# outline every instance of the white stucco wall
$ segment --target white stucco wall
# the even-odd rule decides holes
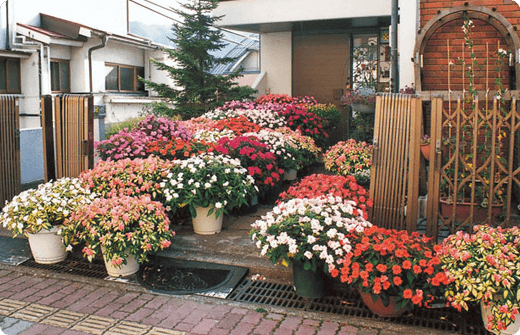
[[[261,57],[260,55],[261,63],[260,70],[266,73],[267,77],[266,88],[267,92],[258,92],[261,94],[269,93],[276,94],[292,94],[292,32],[277,32],[275,33],[268,33],[260,35]]]
[[[398,30],[399,76],[399,80],[400,88],[404,88],[406,85],[410,86],[414,81],[414,71],[413,64],[411,60],[413,56],[413,51],[415,46],[415,42],[418,29],[418,22],[419,0],[399,0],[400,4],[399,3],[400,11],[399,13],[400,17],[400,22]]]
[[[39,67],[38,53],[34,53],[28,58],[23,58],[20,60],[21,72],[21,91],[23,95],[20,106],[20,111],[22,115],[20,118],[20,128],[32,128],[41,126],[40,118],[32,116],[23,116],[23,114],[40,114],[40,105],[39,86],[38,82],[39,72],[38,65]]]
[[[225,15],[219,23],[222,26],[230,26],[248,24],[276,23],[319,20],[325,20],[343,18],[372,17],[391,15],[391,1],[387,0],[370,0],[366,1],[362,4],[357,0],[282,0],[237,0],[233,1],[226,1],[220,2],[218,7],[214,12],[215,15]]]

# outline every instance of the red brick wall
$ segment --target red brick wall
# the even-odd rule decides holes
[[[423,57],[423,90],[461,90],[468,87],[468,78],[463,79],[463,67],[460,59],[463,55],[464,36],[462,31],[463,19],[449,22],[437,30],[427,43]],[[495,90],[495,83],[497,62],[496,52],[498,48],[507,49],[505,41],[496,29],[482,21],[473,20],[474,25],[471,36],[475,46],[474,50],[477,58],[478,65],[475,69],[475,82],[477,90],[486,90],[486,81],[490,90]],[[420,6],[421,27],[424,27],[429,20],[440,12],[446,9],[463,5],[467,2],[471,5],[483,5],[491,9],[495,8],[497,12],[504,16],[514,25],[520,25],[520,7],[511,0],[486,0],[462,1],[422,0]],[[507,89],[509,82],[509,74],[506,67],[502,72],[502,81]],[[470,63],[468,48],[464,48],[466,63]],[[488,73],[486,76],[486,64],[488,64]],[[448,66],[451,73],[448,79]],[[485,57],[489,54],[489,62]],[[486,54],[486,44],[489,51]],[[448,65],[451,61],[452,65]]]

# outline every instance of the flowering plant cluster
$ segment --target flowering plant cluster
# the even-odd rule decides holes
[[[258,98],[254,101],[258,104],[264,104],[269,103],[280,104],[284,105],[291,104],[294,102],[294,98],[286,94],[270,94],[266,95],[263,95]]]
[[[373,298],[381,298],[385,307],[389,304],[391,295],[396,297],[397,308],[429,307],[432,301],[443,292],[444,285],[448,284],[449,280],[441,266],[441,262],[436,253],[440,248],[438,244],[433,247],[428,243],[432,240],[416,232],[411,233],[373,226],[358,234],[349,235],[351,250],[344,258],[339,269],[333,269],[329,272],[334,278],[340,276],[340,280],[366,293],[371,293]]]
[[[427,134],[421,136],[421,145],[425,145],[430,143],[430,136]]]
[[[95,145],[99,155],[102,160],[116,160],[128,158],[143,158],[147,156],[147,147],[150,142],[161,140],[166,140],[172,137],[186,140],[191,138],[191,132],[185,127],[181,123],[172,121],[166,118],[156,118],[150,115],[138,123],[137,126],[130,131],[126,128],[107,139],[96,143]]]
[[[257,248],[261,249],[261,255],[265,256],[271,260],[273,264],[280,262],[286,266],[289,261],[302,262],[305,269],[315,271],[319,267],[323,266],[324,271],[331,271],[341,264],[342,257],[351,251],[348,235],[359,233],[372,225],[363,218],[363,211],[357,207],[353,201],[345,201],[339,197],[330,196],[310,199],[293,199],[279,204],[259,220],[253,223],[250,233],[252,240],[256,242]]]
[[[345,104],[349,105],[354,104],[360,104],[372,106],[375,106],[376,96],[373,92],[368,92],[363,90],[357,91],[358,90],[353,90],[351,91],[347,91],[346,94],[341,97],[341,101]]]
[[[317,198],[323,196],[329,196],[340,197],[343,199],[348,199],[354,201],[363,212],[363,218],[368,219],[367,208],[372,207],[372,201],[368,196],[368,192],[362,187],[357,184],[355,178],[351,176],[346,176],[318,174],[313,174],[304,178],[299,182],[293,185],[286,191],[280,194],[281,201],[287,201],[296,198],[304,199]]]
[[[295,131],[287,127],[283,127],[275,130],[281,133],[286,134],[292,138],[300,152],[301,164],[304,166],[310,165],[316,162],[321,152],[321,148],[316,145],[314,139],[311,137],[303,135],[298,131]]]
[[[48,230],[57,225],[61,225],[66,218],[77,208],[87,205],[95,198],[95,194],[83,188],[80,180],[76,178],[62,178],[55,181],[46,183],[41,185],[36,189],[31,189],[24,191],[17,195],[8,203],[4,206],[0,215],[0,222],[2,222],[4,228],[11,230],[14,236],[31,234],[35,234],[42,230]]]
[[[167,160],[183,159],[204,153],[214,151],[214,143],[194,139],[190,140],[185,140],[177,138],[170,138],[172,139],[149,143],[147,151],[149,155],[154,155]]]
[[[242,116],[246,117],[249,121],[260,126],[262,128],[267,128],[274,129],[285,126],[286,122],[284,118],[280,117],[278,113],[270,109],[265,108],[261,107],[245,109],[240,108],[234,109],[217,109],[207,113],[203,116],[210,119],[219,120],[227,118],[234,118]]]
[[[166,203],[174,209],[189,206],[192,217],[196,217],[195,207],[211,207],[209,214],[216,212],[217,217],[230,209],[249,203],[257,191],[253,178],[249,175],[247,170],[241,165],[239,160],[218,154],[206,153],[180,161],[174,161],[175,164],[161,185],[165,195]]]
[[[169,247],[171,238],[176,234],[169,230],[169,220],[161,203],[152,201],[149,195],[143,195],[139,197],[132,197],[126,196],[106,198],[98,198],[88,205],[78,208],[64,223],[63,234],[65,243],[75,244],[85,241],[85,247],[81,250],[90,262],[103,249],[104,259],[116,266],[126,265],[126,259],[128,254],[134,255],[139,263],[146,262],[148,252],[154,252]]]
[[[166,176],[167,172],[171,167],[172,163],[153,156],[143,159],[139,158],[131,159],[125,159],[117,161],[99,161],[93,169],[84,171],[79,175],[85,187],[104,198],[127,196],[139,196],[143,194],[150,194],[153,199],[160,200],[162,197],[159,186],[160,181]]]
[[[284,172],[277,164],[275,155],[271,152],[266,144],[259,142],[257,138],[253,136],[238,136],[232,139],[225,137],[220,139],[217,144],[216,151],[240,160],[242,166],[248,170],[249,175],[253,177],[260,193],[264,192],[270,187],[274,186],[280,179]]]
[[[372,162],[372,145],[369,145],[365,142],[358,142],[352,138],[346,141],[341,141],[332,147],[324,154],[325,166],[327,170],[340,175],[354,175],[365,170],[369,170]]]
[[[187,120],[178,122],[181,124],[188,130],[193,134],[194,133],[201,130],[214,130],[217,123],[217,121],[206,118],[201,116],[201,117],[194,118]]]
[[[491,313],[485,321],[486,327],[490,330],[502,331],[518,317],[518,311],[520,307],[520,280],[518,276],[520,269],[520,229],[515,226],[511,228],[491,227],[487,225],[474,226],[473,234],[460,231],[444,240],[440,254],[442,265],[450,279],[450,283],[445,292],[448,304],[459,310],[463,309],[468,310],[468,302],[476,302],[493,303]]]
[[[306,109],[302,107],[298,107],[295,105],[288,105],[285,109],[278,113],[286,119],[288,127],[294,130],[298,130],[304,135],[312,137],[318,145],[325,143],[329,135],[324,131],[321,118],[315,114],[310,112]]]
[[[251,132],[255,132],[259,131],[261,127],[258,125],[249,121],[245,116],[238,116],[240,117],[224,119],[217,121],[215,125],[215,129],[219,131],[226,129],[232,130],[236,135],[241,135],[245,133]]]
[[[255,133],[247,133],[243,136],[254,136],[262,143],[266,144],[268,148],[275,156],[277,161],[277,165],[286,172],[291,169],[298,170],[303,167],[300,152],[296,144],[291,137],[280,132],[267,129],[263,129]]]

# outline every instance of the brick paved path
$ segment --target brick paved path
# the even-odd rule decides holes
[[[129,284],[117,284],[107,285],[100,280],[78,281],[69,278],[63,279],[48,276],[43,273],[34,274],[18,271],[16,267],[0,270],[0,328],[6,334],[53,334],[147,334],[151,335],[182,334],[212,334],[217,335],[274,334],[278,335],[293,334],[339,335],[362,334],[366,335],[429,334],[428,330],[424,329],[403,328],[399,326],[377,322],[377,327],[355,326],[337,320],[338,316],[310,316],[288,311],[282,313],[266,312],[250,305],[222,300],[196,297],[160,295],[146,292],[141,289],[127,289]]]

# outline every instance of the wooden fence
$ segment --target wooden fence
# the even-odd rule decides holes
[[[20,160],[19,117],[19,98],[14,96],[6,95],[0,95],[0,209],[3,207],[6,201],[10,201],[14,196],[20,192],[21,180]]]
[[[63,177],[77,177],[83,171],[93,167],[93,99],[92,95],[78,94],[68,94],[57,96],[46,96],[42,97],[42,112],[44,145],[45,177],[46,181]],[[54,117],[54,128],[53,125],[53,115]]]
[[[393,94],[385,94],[377,97],[374,130],[374,143],[373,164],[371,170],[370,194],[374,204],[370,214],[371,222],[381,227],[397,229],[406,229],[410,231],[415,231],[417,227],[418,199],[419,191],[419,169],[422,108],[421,99],[411,95]]]

